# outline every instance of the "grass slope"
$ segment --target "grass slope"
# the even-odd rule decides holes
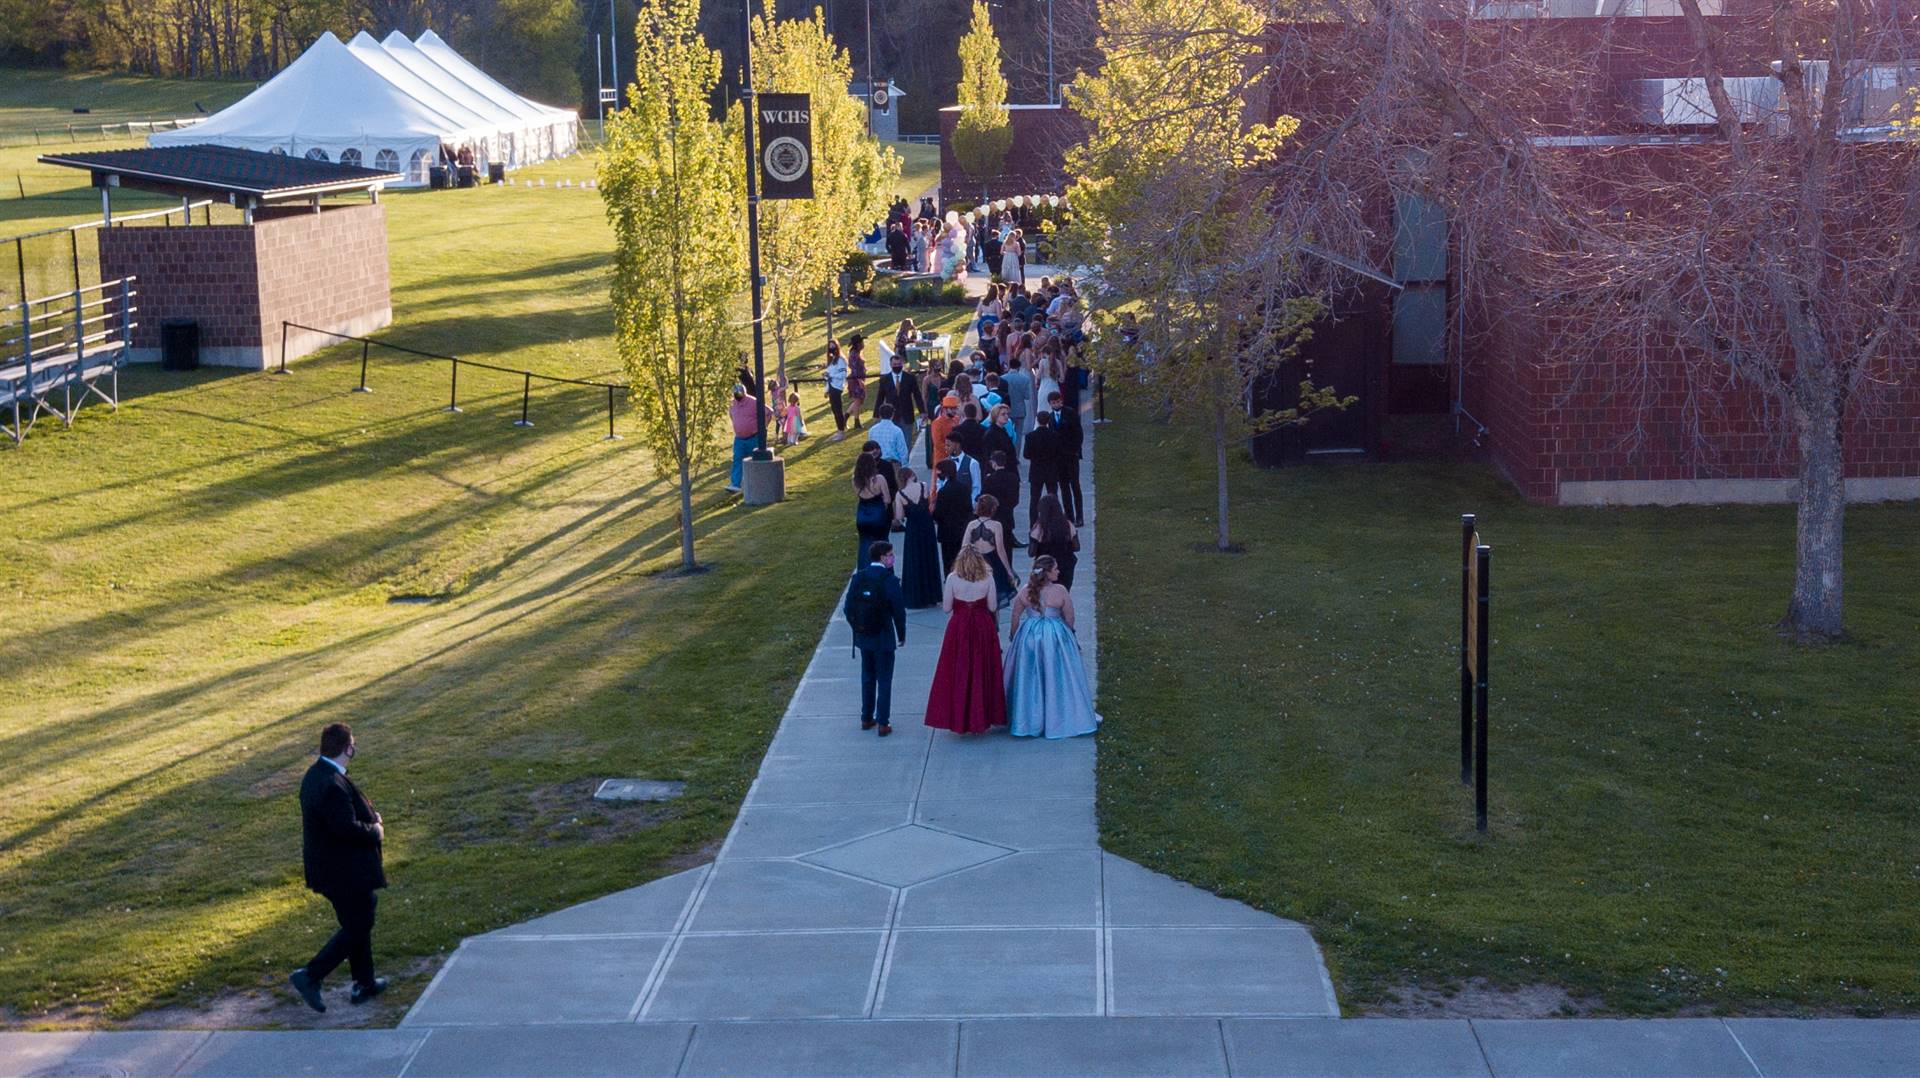
[[[1790,646],[1770,631],[1790,591],[1793,519],[1790,507],[1581,510],[1526,505],[1480,466],[1379,464],[1233,470],[1233,533],[1250,548],[1241,557],[1194,552],[1213,532],[1211,451],[1184,431],[1152,424],[1130,406],[1100,436],[1103,714],[1099,796],[1103,842],[1118,853],[1314,927],[1350,1010],[1387,1006],[1407,987],[1449,992],[1482,975],[1498,986],[1556,985],[1619,1012],[1917,1009],[1920,986],[1911,946],[1920,930],[1920,817],[1913,811],[1915,684],[1920,657],[1920,505],[1853,507],[1848,516],[1849,642],[1819,650]],[[1494,554],[1490,839],[1473,832],[1471,794],[1457,780],[1458,513],[1477,512]]]
[[[603,442],[605,394],[576,388],[534,389],[531,430],[516,429],[520,379],[463,371],[460,415],[446,415],[447,365],[374,355],[370,395],[353,394],[360,349],[349,344],[299,362],[293,375],[130,371],[120,413],[90,407],[72,432],[43,424],[20,449],[0,448],[0,589],[10,620],[0,639],[0,884],[0,1005],[19,1023],[122,1020],[149,1008],[273,986],[331,930],[327,908],[300,886],[296,784],[324,722],[350,721],[362,740],[354,774],[388,819],[391,890],[383,894],[377,949],[385,969],[410,974],[393,1003],[337,1017],[392,1022],[459,938],[649,879],[695,860],[723,835],[837,593],[852,547],[844,478],[858,443],[811,440],[787,454],[790,502],[751,512],[722,497],[723,471],[706,473],[696,500],[700,554],[717,568],[691,579],[658,572],[678,563],[673,496],[635,440]],[[605,297],[609,236],[594,192],[516,187],[389,197],[396,343],[576,378],[617,375]],[[686,779],[687,796],[665,806],[606,806],[589,799],[597,780],[614,775]],[[552,181],[590,175],[588,159],[527,171]],[[890,330],[895,311],[837,323],[838,329]],[[804,392],[814,430],[831,429],[817,386]],[[431,596],[428,605],[392,605],[393,595]],[[814,362],[822,336],[817,320],[806,331]]]

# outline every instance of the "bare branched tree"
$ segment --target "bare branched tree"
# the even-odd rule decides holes
[[[1658,413],[1665,452],[1677,440],[1700,475],[1733,474],[1723,458],[1772,450],[1771,469],[1798,473],[1796,576],[1783,627],[1805,638],[1842,634],[1846,442],[1890,391],[1914,407],[1916,262],[1920,262],[1920,178],[1911,126],[1920,15],[1898,0],[1723,0],[1623,0],[1475,3],[1471,0],[1301,0],[1271,9],[1262,36],[1269,62],[1245,78],[1264,80],[1274,115],[1295,115],[1302,126],[1265,169],[1270,198],[1258,218],[1268,275],[1305,294],[1336,292],[1365,277],[1392,279],[1395,200],[1415,196],[1445,209],[1452,243],[1457,363],[1486,348],[1527,349],[1563,396],[1594,389],[1627,406],[1621,449],[1632,453]],[[1232,50],[1231,33],[1195,28]],[[1639,14],[1667,3],[1669,16]]]

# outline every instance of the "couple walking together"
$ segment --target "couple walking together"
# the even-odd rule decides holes
[[[941,606],[950,616],[929,694],[925,724],[961,734],[982,733],[1004,724],[1013,735],[1064,738],[1093,732],[1100,725],[1076,637],[1071,593],[1059,583],[1059,567],[1050,556],[1036,557],[1027,580],[1014,599],[1009,636],[1004,657],[999,643],[995,580],[986,559],[970,545],[962,548],[943,584]],[[890,697],[895,648],[905,643],[906,606],[898,579],[894,576],[892,544],[882,541],[871,545],[871,563],[853,576],[843,611],[853,631],[862,666],[861,727],[890,735]]]

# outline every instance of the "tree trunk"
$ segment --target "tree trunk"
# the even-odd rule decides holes
[[[692,482],[686,452],[679,454],[679,493],[680,497],[679,516],[683,569],[690,572],[697,568],[694,550],[694,520],[691,503]]]
[[[1843,529],[1846,499],[1843,450],[1840,426],[1843,420],[1837,396],[1829,391],[1811,404],[1795,401],[1794,414],[1801,464],[1796,536],[1796,571],[1792,597],[1784,626],[1797,633],[1832,638],[1843,634]]]
[[[1228,486],[1228,428],[1225,396],[1217,395],[1215,402],[1215,414],[1214,435],[1217,477],[1217,548],[1224,553],[1230,549]]]

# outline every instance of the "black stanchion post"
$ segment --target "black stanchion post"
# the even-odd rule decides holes
[[[353,392],[360,393],[370,393],[371,391],[367,384],[367,368],[370,342],[363,340],[362,361],[360,368],[360,383]]]
[[[1108,422],[1105,410],[1104,397],[1104,374],[1096,371],[1093,375],[1095,381],[1097,416],[1095,422],[1102,424]]]
[[[1476,609],[1474,704],[1474,778],[1476,831],[1485,834],[1488,829],[1488,672],[1490,629],[1490,573],[1491,547],[1479,544],[1474,552],[1477,558]]]
[[[449,403],[445,411],[449,413],[459,413],[463,410],[457,405],[457,386],[459,362],[458,358],[452,358],[451,363],[450,398]]]
[[[607,410],[608,432],[605,440],[619,440],[619,436],[615,433],[614,426],[615,394],[615,386],[607,385]]]
[[[287,366],[287,343],[289,324],[283,319],[282,328],[282,338],[280,352],[280,362],[276,374],[285,375],[289,373]]]
[[[1475,641],[1470,638],[1471,608],[1476,600],[1472,583],[1476,541],[1476,517],[1472,514],[1463,514],[1461,518],[1462,540],[1460,568],[1461,580],[1459,652],[1460,738],[1460,781],[1464,785],[1471,781],[1473,741],[1473,676],[1470,669]]]
[[[523,372],[523,400],[522,417],[512,425],[518,427],[529,427],[534,426],[528,417],[530,394],[531,372]]]

